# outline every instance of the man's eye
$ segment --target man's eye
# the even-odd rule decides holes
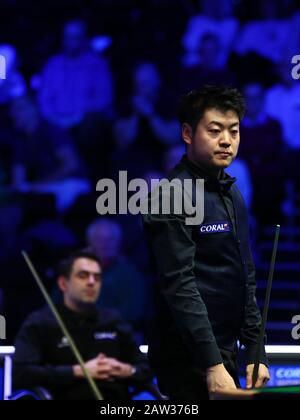
[[[84,272],[82,272],[78,274],[78,277],[82,279],[84,279],[88,277],[88,274]]]
[[[235,136],[240,132],[238,130],[234,130],[230,132],[233,134],[231,135]]]
[[[220,130],[216,129],[213,129],[209,130],[209,132],[215,135],[218,135],[220,132]]]

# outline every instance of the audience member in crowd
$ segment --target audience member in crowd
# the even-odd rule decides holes
[[[169,103],[164,103],[161,94],[161,78],[156,64],[149,62],[144,62],[138,65],[134,73],[133,84],[133,92],[129,108],[130,112],[127,116],[118,120],[115,125],[114,132],[117,150],[116,158],[116,166],[123,169],[127,169],[132,176],[140,176],[147,171],[152,170],[161,170],[162,162],[162,156],[167,148],[179,142],[180,134],[179,126],[173,117],[168,115],[168,111],[173,105]]]
[[[236,179],[236,183],[245,201],[248,210],[251,210],[252,202],[253,188],[251,176],[248,167],[247,163],[243,160],[237,157],[233,162],[228,170],[225,172]]]
[[[182,143],[173,147],[169,148],[165,155],[164,160],[164,174],[166,175],[171,172],[171,171],[178,163],[181,159],[182,157],[185,153],[185,147]]]
[[[90,252],[80,251],[75,253],[61,263],[58,281],[58,285],[63,295],[63,304],[59,305],[58,309],[82,356],[87,370],[95,380],[105,399],[118,401],[130,399],[129,386],[142,387],[151,380],[151,374],[145,359],[134,340],[130,327],[119,316],[116,312],[109,309],[100,309],[95,306],[102,289],[102,266],[97,256]],[[16,351],[14,359],[13,380],[14,389],[30,388],[42,386],[48,389],[53,395],[55,399],[66,400],[90,400],[94,398],[88,383],[85,378],[82,369],[73,355],[67,340],[49,308],[45,308],[30,315],[21,328],[15,342]],[[123,293],[123,299],[127,298],[127,293]]]
[[[133,265],[123,257],[121,253],[122,237],[122,231],[119,224],[107,218],[103,218],[93,222],[87,229],[87,240],[88,244],[92,249],[101,259],[101,264],[103,272],[103,287],[99,304],[100,307],[110,307],[118,310],[124,319],[132,324],[136,330],[141,330],[145,321],[145,282],[143,277]]]
[[[266,111],[269,116],[278,120],[281,124],[283,132],[283,138],[286,151],[286,154],[282,171],[285,179],[290,181],[299,189],[300,181],[300,175],[298,169],[298,164],[300,156],[300,85],[299,80],[293,80],[292,73],[291,54],[287,51],[282,57],[282,61],[278,67],[278,71],[280,75],[280,82],[269,89],[266,96]],[[278,173],[279,168],[276,169]]]
[[[283,131],[283,135],[286,147],[295,151],[300,149],[300,85],[299,81],[293,79],[291,74],[292,70],[291,57],[288,53],[287,55],[283,55],[282,60],[278,68],[280,78],[280,82],[269,89],[266,96],[266,113],[271,117],[276,119],[281,123]]]
[[[253,211],[260,221],[266,223],[279,222],[281,202],[284,197],[284,177],[281,171],[284,148],[281,126],[277,120],[269,117],[266,113],[265,108],[265,89],[259,84],[254,82],[245,86],[244,91],[244,95],[247,107],[247,112],[241,127],[242,135],[241,133],[242,140],[240,144],[239,157],[245,160],[249,168],[253,184]],[[271,185],[277,187],[271,189]]]
[[[15,130],[12,135],[13,137],[12,144],[14,155],[12,173],[12,187],[17,191],[25,193],[29,192],[44,193],[53,193],[56,197],[56,203],[58,211],[63,211],[71,205],[77,196],[81,193],[89,192],[90,188],[88,183],[85,179],[84,171],[71,139],[65,131],[45,121],[41,118],[34,102],[28,96],[15,100],[11,107],[11,115]]]
[[[242,56],[250,53],[254,53],[274,63],[279,63],[282,53],[286,48],[291,37],[290,32],[291,27],[290,20],[282,18],[280,14],[280,2],[275,2],[271,0],[265,0],[259,3],[258,2],[261,19],[256,20],[246,23],[242,29],[240,34],[236,41],[236,51]]]
[[[202,34],[201,40],[199,42],[199,47],[198,52],[199,58],[199,62],[192,66],[182,68],[178,77],[177,84],[180,89],[180,94],[183,94],[199,87],[205,84],[212,85],[216,83],[226,85],[233,85],[235,78],[228,68],[222,64],[220,58],[223,53],[222,46],[219,37],[216,33],[211,33],[207,32]]]
[[[110,115],[112,111],[113,93],[113,84],[111,72],[107,61],[104,57],[100,57],[88,47],[87,30],[85,23],[80,20],[73,20],[67,22],[64,26],[62,43],[63,51],[49,60],[46,64],[42,76],[41,86],[39,94],[39,100],[43,116],[49,121],[61,127],[68,128],[78,125],[83,119],[87,113],[97,112],[103,115]]]
[[[239,26],[239,22],[233,15],[233,0],[205,0],[203,1],[199,1],[199,5],[202,6],[202,13],[191,18],[188,23],[186,32],[183,37],[182,43],[185,49],[185,54],[183,58],[184,65],[188,67],[200,64],[201,60],[201,55],[199,55],[199,47],[201,44],[202,38],[205,34],[210,33],[216,35],[221,46],[222,54],[218,56],[218,63],[215,64],[224,68],[226,64],[236,36]]]

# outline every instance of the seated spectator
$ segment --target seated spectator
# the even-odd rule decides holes
[[[199,63],[182,69],[179,74],[177,84],[180,90],[179,94],[183,94],[206,84],[211,85],[219,84],[228,85],[234,85],[234,75],[228,70],[224,64],[221,64],[220,58],[223,52],[220,40],[217,34],[208,32],[203,34],[199,43],[198,56],[199,54]]]
[[[135,267],[121,255],[122,235],[122,231],[119,224],[106,218],[101,218],[90,225],[87,230],[87,240],[88,244],[96,254],[101,258],[103,273],[103,286],[99,307],[110,307],[118,310],[124,319],[131,324],[140,332],[144,326],[145,318],[145,283],[144,279]]]
[[[0,45],[0,56],[5,57],[6,79],[0,79],[0,105],[8,104],[12,100],[25,95],[27,90],[25,81],[18,69],[18,64],[16,48],[11,45]]]
[[[300,82],[292,79],[291,72],[292,68],[290,55],[283,55],[282,60],[278,66],[278,71],[280,78],[280,82],[268,90],[266,96],[266,113],[271,117],[278,120],[281,124],[283,131],[283,136],[286,147],[295,151],[300,149]]]
[[[83,119],[86,114],[92,112],[97,112],[104,115],[110,115],[112,110],[113,94],[113,85],[111,72],[106,59],[99,56],[88,48],[87,29],[83,21],[79,20],[72,20],[65,24],[63,30],[63,52],[50,59],[46,64],[42,75],[41,86],[39,94],[39,100],[42,114],[48,121],[64,128],[69,128],[78,125]]]
[[[238,21],[233,15],[233,1],[229,0],[206,0],[198,2],[202,7],[202,14],[193,16],[188,23],[186,32],[183,37],[182,43],[185,49],[185,54],[183,58],[183,64],[187,67],[201,64],[201,57],[199,54],[199,47],[201,44],[202,38],[205,34],[210,33],[216,35],[221,46],[222,53],[218,58],[218,65],[222,67],[226,66],[227,60],[231,50],[239,25]]]
[[[105,399],[118,401],[129,399],[129,385],[141,387],[152,378],[148,367],[134,340],[129,326],[119,317],[117,313],[108,309],[97,309],[96,303],[102,288],[102,269],[100,261],[93,253],[85,251],[79,251],[63,261],[60,267],[58,282],[59,287],[63,294],[64,302],[58,309],[84,360],[86,369],[95,380]],[[71,351],[70,347],[50,309],[45,308],[30,315],[21,328],[15,342],[16,349],[13,368],[13,389],[30,388],[40,386],[47,388],[53,395],[55,399],[66,400],[88,400],[93,399],[93,395],[80,367]]]
[[[265,111],[265,90],[259,83],[250,83],[244,87],[244,96],[246,101],[247,109],[246,115],[241,126],[241,140],[239,152],[239,157],[247,163],[253,183],[253,211],[255,215],[260,221],[268,223],[277,223],[280,218],[281,209],[281,204],[284,194],[284,172],[281,171],[284,148],[281,126],[279,122],[275,119],[268,117]],[[276,185],[276,188],[270,188],[270,185]]]
[[[179,141],[180,132],[178,124],[168,112],[171,105],[170,103],[162,104],[161,87],[161,78],[157,67],[154,63],[144,62],[138,65],[134,73],[133,84],[133,92],[130,105],[125,108],[130,110],[124,118],[120,118],[116,123],[114,129],[114,134],[117,147],[118,150],[114,159],[118,167],[129,171],[130,175],[135,176],[140,176],[147,171],[152,170],[160,170],[162,163],[162,156],[167,147]]]
[[[180,161],[182,157],[186,152],[185,150],[185,146],[182,144],[183,145],[179,145],[169,148],[165,155],[164,162],[164,172],[165,176],[171,172],[171,171]]]
[[[238,54],[243,56],[249,53],[255,53],[263,58],[269,60],[273,63],[279,63],[282,54],[290,42],[291,35],[290,37],[291,30],[290,21],[281,17],[280,2],[275,2],[271,0],[266,0],[259,3],[261,19],[259,20],[251,21],[242,28],[240,35],[237,39],[236,44],[236,51]]]
[[[284,144],[286,151],[283,170],[285,175],[285,179],[292,181],[293,186],[299,188],[300,184],[300,176],[298,168],[298,164],[300,156],[300,85],[299,81],[293,79],[291,73],[292,69],[291,60],[291,56],[288,52],[282,56],[282,61],[278,67],[278,71],[280,75],[280,82],[269,89],[266,96],[266,111],[269,116],[279,121],[282,127]]]
[[[13,149],[14,153],[12,173],[12,185],[15,190],[25,193],[31,192],[42,193],[51,193],[55,195],[56,199],[57,210],[63,211],[70,207],[78,195],[91,191],[89,184],[85,179],[85,174],[75,149],[69,136],[65,131],[43,120],[40,116],[36,106],[32,100],[27,97],[23,97],[14,101],[11,107],[11,115],[15,130],[12,134]]]
[[[253,187],[252,182],[251,176],[246,162],[240,158],[236,158],[225,172],[236,179],[236,183],[245,201],[247,207],[249,211],[251,210],[252,202]]]

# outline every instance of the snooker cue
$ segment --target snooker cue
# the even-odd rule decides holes
[[[50,308],[64,335],[66,336],[71,349],[76,359],[80,365],[84,375],[87,381],[96,400],[104,400],[104,399],[96,384],[94,380],[85,366],[81,355],[73,339],[63,321],[55,306],[52,301],[50,296],[46,289],[30,259],[28,255],[25,251],[22,251],[22,255],[38,286]]]
[[[258,378],[259,369],[261,352],[263,348],[264,344],[264,340],[267,320],[269,308],[273,279],[277,252],[280,229],[280,225],[276,225],[276,230],[270,267],[267,287],[266,296],[263,312],[262,321],[259,338],[258,347],[252,378],[252,388],[254,388]]]

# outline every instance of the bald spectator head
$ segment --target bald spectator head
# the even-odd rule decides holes
[[[98,219],[91,223],[87,230],[86,236],[88,244],[97,255],[101,258],[102,264],[104,266],[110,265],[112,263],[119,257],[120,253],[121,246],[122,240],[122,230],[119,224],[113,221],[106,218]]]
[[[81,53],[87,46],[87,29],[86,25],[83,20],[79,20],[74,19],[66,22],[63,28],[63,40],[62,40],[64,52],[68,55],[75,56]]]

